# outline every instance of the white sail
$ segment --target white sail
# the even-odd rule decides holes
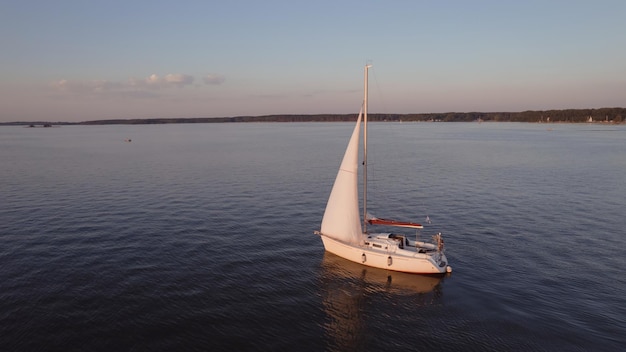
[[[355,245],[359,244],[362,233],[359,206],[358,181],[358,168],[359,142],[360,128],[362,113],[359,113],[358,119],[349,142],[331,192],[322,221],[320,232],[324,235],[340,241]]]

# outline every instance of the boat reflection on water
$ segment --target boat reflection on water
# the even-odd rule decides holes
[[[342,258],[326,251],[321,266],[320,282],[321,292],[326,318],[324,326],[330,349],[339,351],[350,350],[361,350],[367,347],[374,330],[381,328],[390,328],[385,324],[391,324],[395,318],[408,314],[419,314],[421,308],[440,304],[442,297],[441,283],[446,277],[402,273],[364,266]]]

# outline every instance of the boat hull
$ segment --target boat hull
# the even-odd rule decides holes
[[[451,271],[450,267],[447,264],[447,259],[443,253],[428,254],[412,253],[408,255],[404,254],[399,251],[390,251],[373,249],[365,246],[351,245],[323,235],[320,235],[326,251],[356,263],[372,267],[402,272],[420,274],[444,274]]]

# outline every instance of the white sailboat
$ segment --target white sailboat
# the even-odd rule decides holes
[[[443,241],[440,233],[433,236],[433,243],[420,241],[401,234],[368,232],[367,224],[421,229],[423,226],[419,224],[365,216],[362,223],[359,206],[358,173],[359,144],[361,124],[363,120],[363,178],[363,214],[367,214],[367,147],[368,71],[371,66],[366,64],[364,75],[364,97],[363,104],[343,158],[326,207],[320,230],[315,232],[321,237],[325,250],[351,261],[368,266],[402,272],[425,274],[441,274],[452,271],[444,254]]]

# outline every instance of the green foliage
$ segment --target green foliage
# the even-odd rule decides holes
[[[464,112],[408,114],[381,114],[375,113],[367,115],[370,121],[389,121],[393,122],[406,121],[469,122],[476,121],[511,122],[557,123],[561,122],[578,123],[588,122],[590,118],[594,122],[625,123],[626,108],[614,108],[549,110],[541,111],[505,112]],[[356,121],[358,114],[319,114],[317,115],[281,115],[247,116],[208,118],[174,118],[152,119],[124,119],[88,121],[76,123],[62,122],[55,122],[54,125],[70,125],[74,124],[87,125],[126,124],[158,124],[181,123],[215,123],[238,122],[327,122]],[[9,123],[0,123],[0,125],[24,125],[35,124],[32,122],[13,122]],[[36,124],[50,124],[47,122],[37,122]]]

